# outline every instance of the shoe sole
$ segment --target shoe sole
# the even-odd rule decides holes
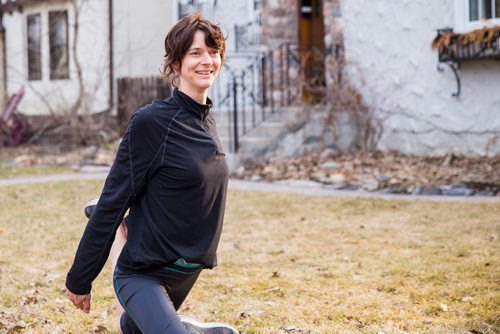
[[[233,327],[225,323],[215,322],[210,322],[204,323],[188,317],[187,316],[179,315],[179,317],[182,323],[183,322],[188,323],[194,326],[205,329],[218,329],[216,328],[231,330],[235,334],[239,334],[239,331],[237,330]]]
[[[99,199],[100,198],[94,198],[96,199],[89,200],[89,201],[85,203],[84,210],[84,212],[87,218],[91,218],[90,217],[96,206]]]

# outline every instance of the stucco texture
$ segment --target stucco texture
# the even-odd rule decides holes
[[[463,90],[458,98],[451,95],[458,88],[452,71],[446,65],[443,74],[437,71],[437,51],[431,49],[431,42],[437,33],[437,29],[454,26],[454,2],[450,0],[443,1],[425,0],[416,1],[406,0],[395,1],[385,0],[343,0],[342,7],[346,63],[349,75],[363,96],[365,103],[374,110],[375,114],[383,123],[383,134],[379,143],[379,149],[391,149],[414,154],[443,154],[449,152],[468,155],[500,154],[500,60],[483,60],[462,62],[459,72]]]

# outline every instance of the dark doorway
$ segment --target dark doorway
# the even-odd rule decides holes
[[[301,51],[301,59],[304,66],[304,72],[306,83],[303,90],[303,100],[307,103],[318,103],[321,99],[321,92],[324,86],[325,77],[324,72],[324,61],[323,57],[325,48],[324,39],[323,0],[299,0],[299,43]]]

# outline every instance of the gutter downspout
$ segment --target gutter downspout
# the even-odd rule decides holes
[[[7,102],[8,97],[7,90],[7,63],[6,42],[5,33],[6,31],[3,25],[3,13],[0,13],[0,39],[1,37],[0,43],[2,46],[0,51],[1,53],[2,65],[0,63],[2,76],[1,75],[0,91],[2,95],[0,98],[0,110],[3,110]]]
[[[109,49],[109,90],[108,111],[110,114],[113,112],[114,100],[114,63],[113,56],[114,58],[114,53],[113,22],[113,0],[108,0],[108,27]]]

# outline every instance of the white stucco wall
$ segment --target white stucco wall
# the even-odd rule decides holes
[[[158,75],[161,67],[164,51],[164,40],[167,33],[177,19],[177,5],[175,0],[149,0],[145,1],[129,0],[115,0],[114,9],[114,37],[115,41],[114,50],[115,78],[124,77],[136,77]]]
[[[500,153],[500,60],[488,60],[463,62],[459,71],[462,85],[460,98],[450,96],[457,88],[456,81],[450,69],[446,67],[444,73],[437,72],[437,51],[431,50],[431,43],[439,28],[452,27],[461,20],[454,18],[456,5],[453,0],[402,0],[398,1],[384,0],[343,0],[342,13],[344,20],[345,55],[350,75],[362,94],[365,102],[375,110],[377,117],[383,120],[383,135],[379,143],[379,149],[393,149],[407,153],[424,154],[442,154],[448,152],[471,155]]]

